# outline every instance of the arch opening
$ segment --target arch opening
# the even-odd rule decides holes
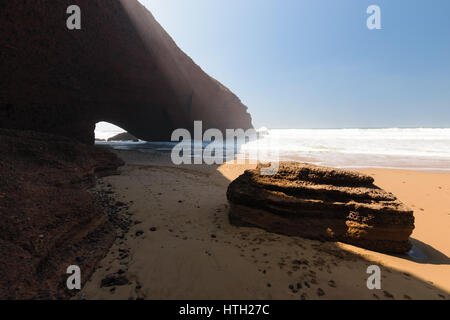
[[[124,129],[112,123],[110,123],[105,121],[101,121],[96,123],[95,128],[95,142],[116,141],[138,141],[138,138],[129,133]]]

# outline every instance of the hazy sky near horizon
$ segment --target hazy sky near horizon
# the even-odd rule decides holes
[[[138,0],[147,7],[180,47],[204,70],[236,93],[248,107],[256,127],[283,128],[392,127],[450,127],[450,1],[444,0],[257,0]],[[380,5],[382,30],[369,30],[366,25],[368,5]]]

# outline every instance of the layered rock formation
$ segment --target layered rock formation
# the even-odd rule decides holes
[[[260,175],[260,166],[254,170],[248,170],[229,185],[227,196],[230,203],[230,220],[234,225],[259,227],[271,232],[314,239],[345,242],[375,251],[398,253],[407,251],[412,247],[408,239],[414,228],[414,219],[413,212],[399,201],[394,195],[379,188],[373,184],[374,178],[355,172],[292,162],[283,162],[275,176]]]
[[[115,237],[115,233],[108,221],[107,214],[86,189],[94,184],[96,177],[114,173],[122,163],[115,155],[107,151],[75,142],[62,137],[28,131],[16,131],[0,129],[0,295],[0,299],[42,299],[67,297],[69,293],[65,285],[67,277],[66,270],[69,265],[79,265],[82,272],[82,282],[86,281],[94,266],[103,256]]]
[[[246,129],[251,127],[251,119],[246,108],[236,96],[220,83],[206,74],[181,50],[147,10],[136,0],[62,0],[58,1],[0,1],[0,128],[32,130],[69,136],[88,143],[93,143],[95,123],[102,120],[116,124],[142,140],[169,140],[173,130],[177,128],[192,129],[194,120],[203,120],[203,128],[241,128]],[[71,5],[78,5],[81,10],[81,30],[68,30],[66,26],[66,10]]]

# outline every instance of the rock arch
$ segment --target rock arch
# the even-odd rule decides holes
[[[0,68],[3,72],[0,81],[0,127],[12,129],[26,129],[69,136],[86,143],[93,143],[95,123],[99,121],[107,121],[118,125],[143,140],[168,140],[173,129],[180,128],[192,129],[194,120],[202,120],[205,128],[241,128],[246,129],[252,127],[250,116],[238,97],[217,81],[206,74],[181,50],[147,10],[136,0],[105,1],[101,0],[71,0],[54,2],[39,1],[31,5],[24,2],[6,1],[0,5]],[[65,13],[68,5],[78,5],[82,11],[82,30],[67,30],[65,20]]]

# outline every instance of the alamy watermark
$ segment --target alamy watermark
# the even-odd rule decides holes
[[[80,30],[81,28],[81,10],[79,6],[75,5],[72,5],[67,8],[66,13],[70,15],[67,19],[66,21],[66,25],[69,30]]]
[[[67,268],[66,273],[71,275],[67,278],[66,285],[69,290],[75,290],[73,289],[80,290],[81,288],[81,270],[79,266],[75,265],[71,265]]]
[[[366,13],[370,15],[367,19],[366,24],[368,29],[371,30],[380,30],[381,28],[381,10],[379,6],[377,5],[371,5],[367,8]]]
[[[268,163],[267,167],[261,167],[261,175],[273,175],[278,171],[279,165],[278,146],[274,143],[270,144],[264,148],[259,148],[259,133],[254,129],[225,129],[225,137],[221,130],[213,128],[208,129],[203,133],[203,128],[202,121],[194,121],[194,138],[189,130],[180,128],[175,130],[172,134],[171,141],[176,142],[180,142],[172,149],[171,156],[172,162],[177,165],[186,164],[202,164],[204,163],[209,165],[222,164],[227,160],[238,164],[246,164]],[[253,148],[243,148],[247,143],[252,143]],[[268,160],[270,152],[271,161]]]
[[[367,268],[367,274],[371,274],[370,275],[367,280],[366,284],[368,289],[371,290],[377,289],[377,290],[381,289],[381,270],[379,266],[377,265],[372,265]]]
[[[369,30],[381,30],[381,8],[377,5],[370,5],[366,10],[367,15],[371,15],[367,18],[366,25]],[[81,30],[81,8],[76,5],[71,5],[67,8],[66,12],[69,16],[66,21],[66,25],[69,30]]]

